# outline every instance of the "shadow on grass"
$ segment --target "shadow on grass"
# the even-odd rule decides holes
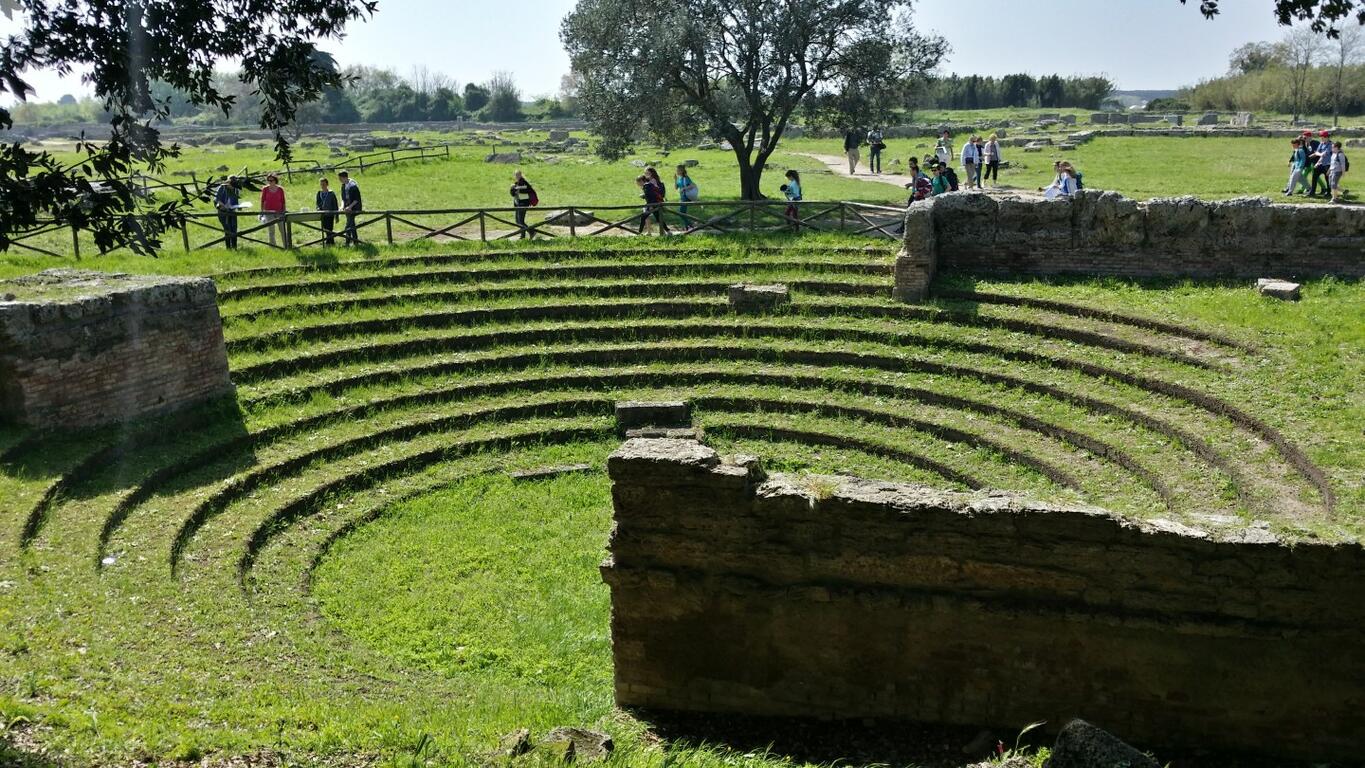
[[[803,763],[850,765],[912,765],[921,768],[955,768],[988,758],[997,738],[1013,744],[1014,734],[994,733],[984,736],[982,728],[877,720],[831,721],[799,718],[777,718],[695,713],[662,712],[650,710],[630,712],[648,725],[654,734],[675,746],[720,747],[744,754],[756,753]]]
[[[998,749],[1019,749],[1025,755],[1035,755],[1040,748],[1052,746],[1052,734],[1040,729],[1023,734],[1007,729],[932,724],[895,720],[824,720],[631,710],[631,714],[649,726],[652,733],[674,746],[723,748],[744,754],[761,754],[794,762],[846,766],[913,766],[917,768],[962,768],[992,759]],[[1205,751],[1163,751],[1150,751],[1167,768],[1357,768],[1365,763],[1340,764],[1283,760],[1260,754],[1234,754]]]

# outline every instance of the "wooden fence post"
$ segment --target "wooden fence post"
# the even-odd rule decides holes
[[[841,201],[839,205],[840,217],[840,232],[846,231],[846,223],[847,207],[845,202]]]
[[[187,218],[181,222],[181,226],[182,242],[185,252],[190,252],[190,240],[188,232],[188,218]]]
[[[387,242],[390,246],[394,244],[392,221],[392,217],[387,211],[385,214],[386,232]]]
[[[80,261],[79,230],[76,224],[72,224],[73,244],[73,250],[75,259]]]
[[[757,201],[748,201],[749,209],[749,225],[748,227],[750,234],[754,233],[756,229],[756,211]]]
[[[576,209],[571,206],[568,212],[570,237],[575,239],[576,235]]]
[[[478,215],[479,221],[480,238],[481,242],[487,242],[486,235],[486,224],[484,216],[484,211],[480,210]]]

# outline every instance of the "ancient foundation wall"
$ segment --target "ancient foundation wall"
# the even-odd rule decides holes
[[[907,302],[920,299],[936,268],[1014,275],[1091,275],[1137,277],[1251,278],[1268,277],[1302,278],[1332,275],[1351,278],[1365,277],[1365,207],[1273,204],[1263,198],[1208,202],[1192,198],[1155,199],[1140,203],[1111,192],[1085,190],[1073,200],[1001,199],[978,193],[953,193],[913,204],[907,214],[906,238],[897,262],[896,295]]]
[[[232,391],[214,282],[205,278],[176,278],[103,274],[68,270],[52,270],[0,284],[0,418],[35,427],[81,427],[120,422],[175,409]]]
[[[846,478],[766,477],[753,457],[725,460],[696,441],[630,439],[609,458],[616,522],[602,574],[611,589],[616,698],[622,706],[782,716],[881,717],[1014,728],[1041,719],[1058,726],[1075,715],[1106,726],[1149,748],[1184,746],[1231,749],[1318,759],[1356,758],[1365,717],[1365,554],[1359,545],[1286,544],[1255,528],[1212,534],[1168,522],[1128,523],[1097,509],[1061,509],[1005,495],[970,495]]]

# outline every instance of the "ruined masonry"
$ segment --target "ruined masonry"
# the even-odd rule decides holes
[[[214,282],[206,278],[140,276],[73,270],[50,270],[0,283],[0,419],[38,428],[75,428],[117,423],[172,410],[232,392]]]
[[[726,460],[696,441],[634,438],[608,458],[616,521],[602,575],[611,590],[616,700],[621,706],[770,716],[879,717],[1014,729],[1039,719],[1058,725],[1078,716],[1120,726],[1140,746],[1220,749],[1322,761],[1356,759],[1365,720],[1365,551],[1359,544],[1286,543],[1255,527],[1207,532],[1170,521],[1126,521],[1096,508],[1050,506],[1002,493],[965,494],[857,478],[765,475],[754,456]]]
[[[894,294],[897,301],[922,301],[937,268],[959,269],[983,274],[1120,276],[1125,277],[1261,278],[1270,275],[1294,279],[1332,275],[1344,278],[1365,278],[1365,208],[1274,204],[1260,197],[1206,203],[1193,197],[1135,201],[1112,192],[1085,190],[1072,199],[1051,201],[993,196],[972,192],[952,193],[912,204],[906,214],[904,244],[896,260]]]

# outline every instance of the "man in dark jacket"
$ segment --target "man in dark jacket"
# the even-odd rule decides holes
[[[215,196],[215,208],[224,233],[224,243],[226,248],[235,249],[238,244],[238,221],[239,199],[238,189],[239,181],[234,175],[218,187]]]
[[[315,209],[324,213],[320,220],[320,225],[324,235],[324,244],[328,246],[334,245],[334,227],[336,219],[335,213],[339,210],[338,200],[335,192],[329,190],[329,180],[323,177],[319,182],[320,188],[316,195]]]
[[[856,129],[850,128],[845,135],[844,144],[844,150],[847,156],[849,164],[849,174],[854,176],[860,157],[859,148],[863,139],[863,135]]]
[[[345,216],[346,222],[343,234],[345,245],[358,245],[359,241],[356,229],[356,217],[363,209],[361,193],[357,183],[351,180],[347,171],[338,172],[338,178],[341,184],[341,210]]]

